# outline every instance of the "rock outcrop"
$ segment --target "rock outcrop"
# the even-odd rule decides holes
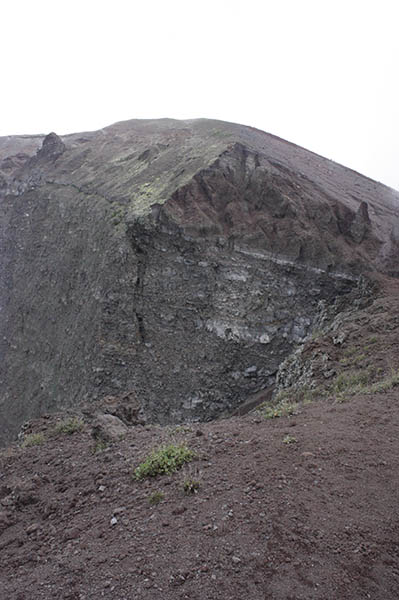
[[[209,120],[128,121],[96,132],[63,136],[0,138],[1,259],[0,274],[1,441],[13,437],[24,419],[56,409],[132,393],[139,400],[141,413],[148,421],[169,422],[210,419],[235,409],[272,385],[280,364],[310,333],[323,305],[332,306],[335,314],[366,293],[367,282],[375,273],[397,274],[399,194],[352,171],[269,134],[246,127]]]

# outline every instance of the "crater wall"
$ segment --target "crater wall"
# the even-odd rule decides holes
[[[128,393],[139,402],[144,420],[168,423],[190,420],[208,420],[230,412],[272,384],[279,365],[311,332],[322,305],[334,305],[337,312],[363,295],[365,280],[380,270],[394,271],[396,242],[393,232],[398,218],[395,192],[373,183],[379,193],[365,192],[357,199],[339,196],[333,175],[328,185],[300,170],[308,160],[326,161],[295,147],[301,158],[296,171],[291,145],[268,135],[219,122],[150,122],[120,124],[95,133],[28,139],[26,154],[20,137],[13,156],[11,141],[0,145],[1,206],[0,325],[0,442],[5,442],[15,436],[23,420],[46,412]],[[366,186],[364,178],[340,167],[348,180]],[[32,144],[38,144],[38,152],[32,155]]]

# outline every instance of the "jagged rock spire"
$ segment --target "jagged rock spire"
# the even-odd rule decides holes
[[[51,131],[44,139],[42,145],[37,154],[37,158],[50,158],[54,160],[64,153],[66,147],[59,136],[55,133]]]

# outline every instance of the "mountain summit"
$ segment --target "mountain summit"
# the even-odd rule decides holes
[[[268,393],[284,360],[308,338],[325,317],[327,308],[332,315],[368,301],[376,278],[398,276],[399,193],[353,171],[277,137],[249,127],[205,119],[182,121],[166,119],[124,121],[98,131],[64,136],[10,136],[0,139],[0,213],[1,245],[0,290],[1,328],[0,337],[2,421],[0,425],[0,440],[12,439],[25,419],[58,409],[110,399],[127,404],[144,421],[168,423],[211,419],[238,409],[243,404]]]

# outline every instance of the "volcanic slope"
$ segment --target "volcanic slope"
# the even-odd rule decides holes
[[[3,442],[15,436],[23,420],[54,410],[108,398],[128,397],[141,421],[166,423],[202,421],[230,412],[272,386],[281,363],[311,335],[327,305],[334,313],[369,302],[373,290],[370,281],[380,274],[398,275],[399,193],[341,166],[272,135],[251,128],[212,120],[177,121],[166,119],[117,123],[100,131],[61,136],[12,136],[0,139],[0,238],[1,242],[0,291],[0,369],[2,418],[0,436]]]

